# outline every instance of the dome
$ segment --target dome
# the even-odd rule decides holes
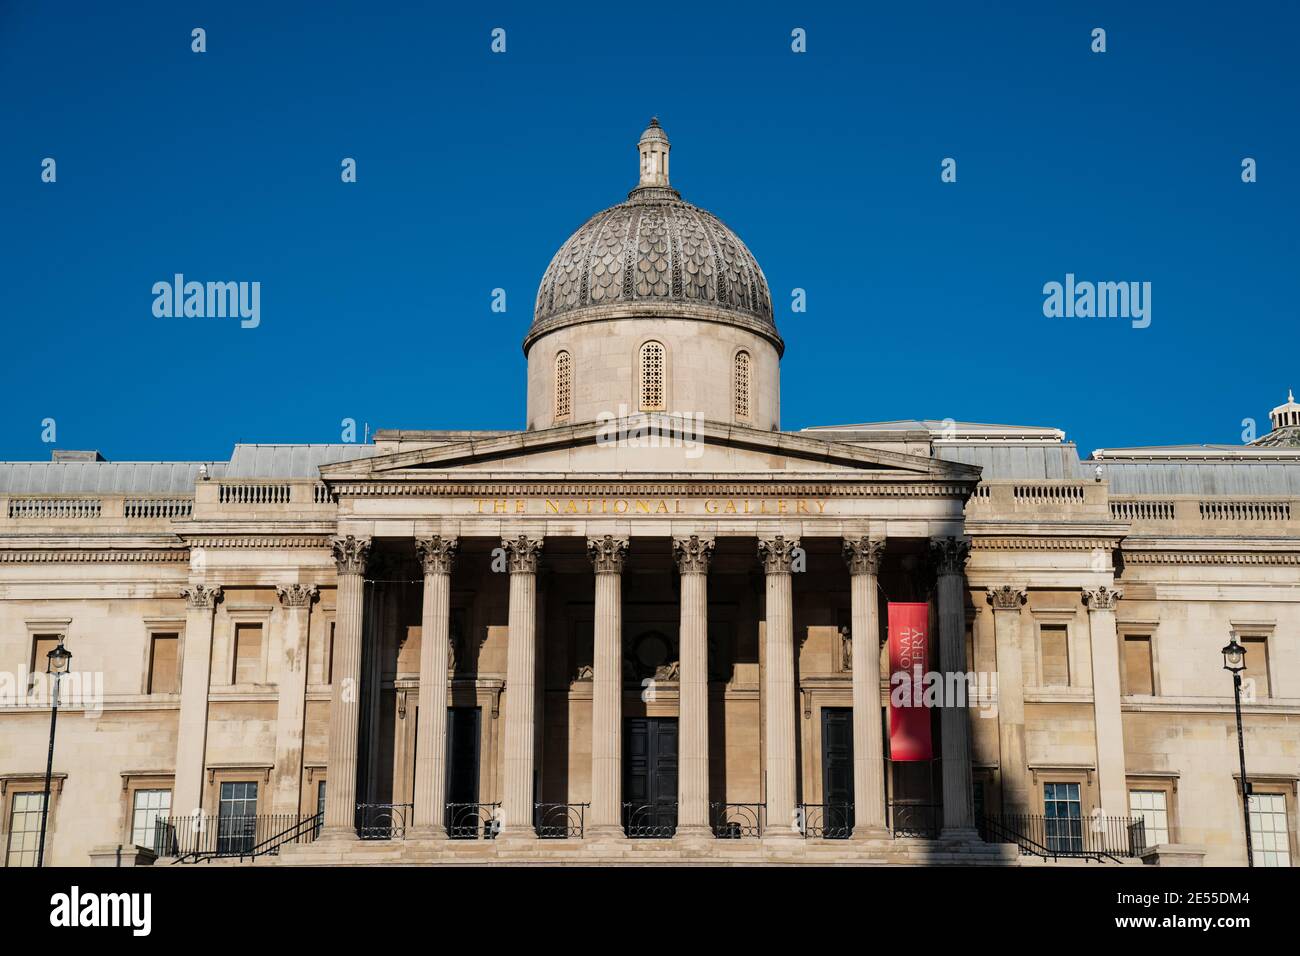
[[[558,250],[544,274],[538,290],[533,324],[524,342],[525,354],[540,335],[579,323],[643,316],[690,318],[736,326],[755,332],[770,341],[780,354],[784,347],[775,325],[767,281],[754,257],[738,236],[713,214],[683,201],[668,181],[669,140],[657,121],[652,119],[637,146],[641,157],[640,182],[625,201],[591,216]]]

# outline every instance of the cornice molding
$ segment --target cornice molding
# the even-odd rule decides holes
[[[1056,537],[1034,536],[1022,536],[1000,537],[974,537],[971,541],[971,551],[1076,551],[1114,550],[1120,543],[1118,538]]]
[[[1300,566],[1300,552],[1200,551],[1142,551],[1132,552],[1124,550],[1123,561],[1126,566],[1149,565],[1262,566]]]
[[[190,558],[188,549],[86,549],[35,550],[31,549],[0,550],[0,564],[56,564],[79,563],[164,563],[187,564]]]
[[[331,485],[340,497],[432,497],[436,498],[557,497],[597,498],[658,497],[702,498],[721,497],[916,498],[966,499],[968,486],[953,483],[917,481],[914,475],[904,481],[881,480],[866,483],[856,476],[853,482],[827,483],[824,476],[809,483],[778,482],[644,482],[558,483],[552,482],[522,483],[515,479],[497,483],[435,483],[418,480],[346,481]]]
[[[327,549],[331,547],[332,536],[327,534],[314,535],[278,534],[202,534],[186,536],[186,541],[192,548],[223,549]]]

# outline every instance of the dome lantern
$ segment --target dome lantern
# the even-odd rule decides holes
[[[669,173],[669,158],[671,144],[664,130],[660,127],[657,117],[652,117],[648,126],[642,134],[637,145],[640,161],[639,187],[653,187],[666,188],[670,186]]]

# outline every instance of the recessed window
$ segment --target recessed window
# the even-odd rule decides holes
[[[166,789],[143,789],[134,792],[131,841],[134,845],[157,850],[160,844],[158,819],[169,817],[171,805],[171,791]]]
[[[149,679],[147,693],[152,694],[171,694],[177,692],[178,635],[173,633],[151,635]]]
[[[1052,850],[1065,852],[1082,850],[1083,841],[1082,836],[1083,828],[1080,788],[1079,783],[1044,783],[1045,838],[1047,847]]]
[[[745,351],[740,351],[735,355],[733,376],[734,404],[735,417],[740,420],[749,420],[751,413],[751,359],[749,353]]]
[[[46,674],[48,666],[48,655],[59,643],[59,635],[40,634],[33,637],[33,646],[30,674]]]
[[[1125,635],[1124,640],[1124,669],[1126,694],[1152,696],[1155,692],[1152,660],[1151,639],[1149,635]]]
[[[1245,661],[1246,668],[1241,674],[1243,681],[1253,681],[1253,694],[1256,699],[1270,697],[1267,639],[1263,636],[1246,636],[1241,638],[1241,643],[1246,650]]]
[[[566,350],[561,350],[556,354],[554,379],[555,385],[555,402],[554,417],[557,422],[567,420],[572,412],[572,361],[570,353]]]
[[[257,817],[257,796],[258,786],[256,782],[223,782],[220,786],[218,812],[218,847],[223,853],[234,854],[250,851],[255,841]]]
[[[1169,843],[1169,823],[1166,791],[1161,790],[1133,790],[1129,792],[1131,817],[1142,820],[1144,826],[1145,846]]]
[[[1290,844],[1287,817],[1286,798],[1284,794],[1254,794],[1249,797],[1249,812],[1251,829],[1252,859],[1254,865],[1262,867],[1290,867]]]
[[[652,341],[642,345],[640,351],[640,410],[645,411],[657,411],[666,409],[666,358],[664,346],[660,342]]]
[[[10,867],[36,867],[44,793],[15,793],[12,798],[5,866]]]
[[[238,684],[260,683],[262,666],[262,628],[260,624],[238,624],[235,629],[233,683]]]
[[[1040,647],[1042,680],[1043,686],[1061,687],[1070,685],[1070,674],[1068,644],[1068,628],[1062,625],[1045,625],[1040,628]]]

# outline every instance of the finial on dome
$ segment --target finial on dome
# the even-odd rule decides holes
[[[640,173],[638,187],[666,187],[670,186],[669,175],[669,156],[671,145],[657,118],[652,116],[637,145],[640,159]]]
[[[1292,389],[1288,389],[1288,403],[1294,403],[1294,397]]]

